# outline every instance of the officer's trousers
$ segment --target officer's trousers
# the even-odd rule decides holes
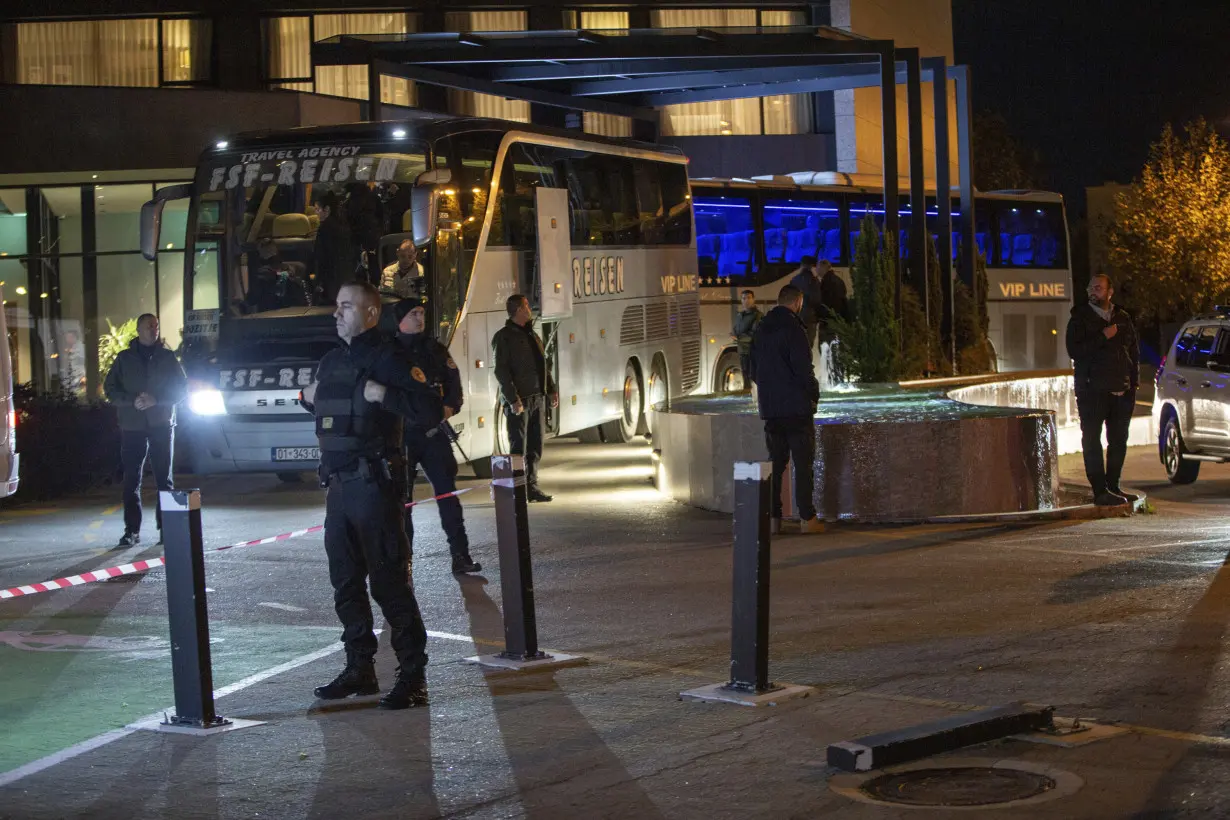
[[[417,477],[417,465],[421,465],[435,495],[454,492],[458,466],[452,451],[452,445],[443,429],[436,427],[433,435],[428,436],[426,431],[408,428],[405,432],[406,468],[409,476],[406,502],[412,500],[414,483]],[[456,496],[437,500],[441,523],[447,537],[451,554],[455,557],[469,556],[469,547],[460,500]],[[408,508],[405,512],[406,533],[413,545],[413,531],[412,515],[414,508]]]
[[[402,670],[422,669],[426,664],[426,632],[415,596],[408,582],[409,545],[403,528],[402,503],[394,482],[385,479],[369,480],[365,474],[338,474],[330,478],[326,499],[325,544],[337,614],[343,626],[342,638],[349,656],[371,658],[378,651],[372,612],[365,582],[370,585],[371,595],[380,607],[391,632],[391,644]]]

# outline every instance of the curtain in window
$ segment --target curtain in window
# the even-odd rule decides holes
[[[521,100],[511,100],[496,96],[450,89],[449,94],[450,112],[472,116],[497,118],[522,122],[530,122],[530,104]],[[475,12],[446,12],[445,26],[448,31],[458,32],[471,31],[523,31],[527,29],[527,14],[523,11],[479,11]]]
[[[613,30],[608,34],[623,34],[622,30],[628,29],[630,25],[630,16],[628,12],[618,11],[600,11],[596,12],[582,11],[580,15],[580,28],[588,30]]]
[[[310,54],[311,37],[310,17],[280,17],[270,19],[267,24],[268,53],[267,57],[268,77],[272,80],[285,79],[310,78],[312,74]],[[308,88],[296,88],[296,90],[312,91],[311,83],[307,83]],[[295,87],[290,84],[280,84],[276,87]]]
[[[17,77],[19,83],[65,85],[158,87],[158,20],[154,18],[36,23],[17,24]]]
[[[759,98],[672,105],[662,108],[662,132],[664,136],[761,134],[761,108]],[[654,27],[660,28],[756,26],[756,9],[665,9],[651,12],[651,22]]]
[[[314,20],[314,37],[318,41],[345,34],[402,34],[417,31],[417,16],[403,13],[359,13],[349,14],[315,15]],[[317,68],[315,82],[316,93],[361,99],[368,99],[368,85],[367,66],[322,66]],[[417,99],[412,82],[402,78],[383,76],[381,80],[381,102],[402,106],[413,106]]]
[[[163,39],[163,82],[169,83],[209,81],[210,77],[212,22],[206,19],[166,19],[161,22]]]
[[[811,133],[813,129],[812,94],[791,94],[789,95],[774,95],[763,98],[763,133],[768,134],[792,134]],[[803,11],[766,11],[761,11],[761,25],[765,27],[782,26],[801,26],[807,24],[807,14]]]

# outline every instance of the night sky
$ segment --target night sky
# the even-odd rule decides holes
[[[1044,173],[1041,183],[1064,194],[1076,211],[1084,213],[1084,187],[1108,181],[1127,182],[1139,174],[1149,147],[1168,120],[1178,125],[1201,114],[1226,134],[1230,131],[1230,3],[1225,0],[1017,0],[953,0],[953,21],[956,61],[971,65],[975,110],[1001,113],[1017,140],[1039,150]]]

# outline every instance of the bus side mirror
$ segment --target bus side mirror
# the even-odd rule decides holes
[[[192,197],[194,186],[190,183],[165,187],[158,190],[154,198],[142,206],[140,217],[140,246],[143,257],[148,261],[155,261],[159,245],[162,214],[167,202]]]
[[[434,236],[437,225],[437,199],[434,186],[422,186],[416,185],[411,191],[411,229],[415,244],[421,246],[431,241]]]

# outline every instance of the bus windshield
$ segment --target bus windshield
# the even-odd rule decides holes
[[[409,212],[413,182],[426,168],[426,148],[419,143],[402,141],[394,149],[354,144],[264,148],[222,155],[202,168],[199,182],[194,293],[204,295],[202,285],[216,262],[218,303],[222,315],[235,317],[314,307],[332,307],[339,286],[359,278],[378,282],[382,274],[377,258],[382,239],[413,238]],[[406,265],[422,270],[412,259]]]

